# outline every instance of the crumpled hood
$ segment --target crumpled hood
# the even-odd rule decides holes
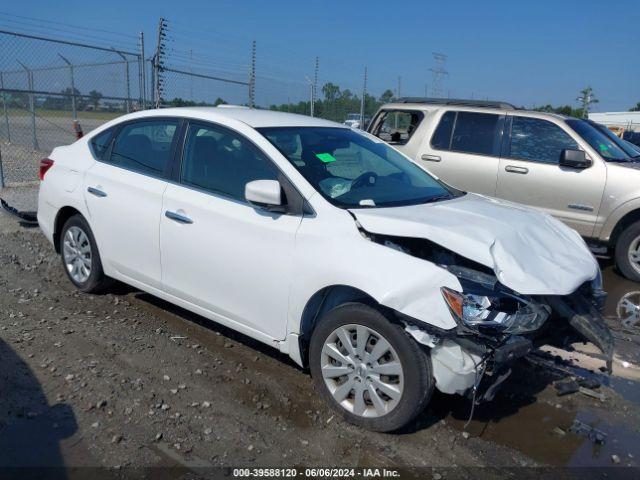
[[[566,295],[573,292],[583,283],[594,278],[598,271],[598,264],[579,234],[552,217],[524,206],[474,194],[467,194],[456,199],[413,206],[351,210],[364,229],[373,233],[427,239],[460,255],[493,269],[501,283],[519,293],[533,295]]]

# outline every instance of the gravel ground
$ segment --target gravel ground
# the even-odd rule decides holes
[[[555,397],[549,370],[523,366],[488,409],[480,408],[468,431],[461,431],[470,405],[463,399],[436,394],[432,405],[405,431],[391,435],[366,432],[341,421],[314,393],[310,376],[278,352],[221,326],[121,284],[105,295],[78,294],[64,275],[58,257],[37,228],[25,228],[5,213],[0,211],[0,386],[0,465],[136,467],[175,466],[190,468],[213,466],[326,466],[427,467],[434,478],[451,466],[612,465],[611,455],[617,455],[621,465],[635,465],[640,455],[637,382],[622,378],[628,396],[605,386],[606,403],[580,395]],[[572,420],[591,415],[610,436],[609,448],[594,456],[591,442],[565,433]],[[622,358],[638,365],[638,335],[620,335]],[[33,190],[4,190],[0,195],[29,210],[34,207]],[[565,434],[551,434],[559,426]]]

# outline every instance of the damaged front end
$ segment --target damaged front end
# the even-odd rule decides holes
[[[555,333],[563,331],[567,325],[598,347],[605,356],[607,367],[611,371],[613,348],[613,338],[600,313],[606,297],[599,274],[592,282],[587,282],[569,295],[523,295],[501,284],[491,269],[461,256],[428,240],[368,234],[370,240],[432,262],[456,276],[461,286],[460,291],[445,287],[441,288],[442,297],[458,327],[445,331],[435,329],[420,320],[403,318],[407,331],[420,343],[429,347],[436,386],[442,392],[473,396],[475,403],[492,400],[498,388],[510,374],[513,361],[526,355]]]

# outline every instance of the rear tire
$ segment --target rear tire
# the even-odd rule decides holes
[[[87,222],[82,215],[76,214],[69,218],[65,223],[61,231],[60,242],[60,254],[64,270],[70,280],[78,290],[87,293],[99,293],[112,285],[113,281],[104,274],[98,249],[94,236]]]
[[[635,222],[624,229],[618,238],[615,247],[615,260],[618,270],[627,278],[633,281],[640,282],[640,222]]]
[[[347,303],[336,307],[324,315],[312,335],[310,346],[310,368],[316,389],[335,411],[351,423],[374,431],[385,432],[397,430],[407,424],[423,411],[433,392],[434,384],[430,358],[413,339],[408,336],[400,326],[391,322],[377,309],[360,303]]]

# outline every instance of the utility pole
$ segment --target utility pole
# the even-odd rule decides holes
[[[251,59],[249,77],[249,107],[254,109],[255,105],[255,87],[256,75],[255,71],[256,67],[256,42],[254,39],[252,42]]]
[[[305,78],[308,84],[310,89],[309,93],[310,105],[310,116],[314,118],[314,85],[311,79],[307,76],[305,76]]]
[[[140,89],[141,105],[142,109],[146,109],[146,70],[145,50],[144,43],[144,32],[140,31],[140,48],[139,67]]]
[[[58,56],[68,65],[70,72],[71,97],[72,105],[72,115],[74,120],[77,120],[76,93],[75,95],[74,69],[74,67],[72,63],[65,57],[58,53]]]
[[[447,57],[447,55],[440,53],[433,52],[434,67],[430,69],[433,77],[432,82],[432,96],[440,99],[443,95],[443,80],[445,76],[448,76],[448,71],[444,68]]]
[[[159,21],[158,28],[157,46],[154,58],[154,78],[155,82],[154,93],[155,108],[160,108],[162,103],[163,85],[163,79],[160,74],[164,65],[163,66],[162,56],[165,51],[164,39],[166,38],[166,32],[167,24],[164,18],[161,17]]]
[[[318,81],[319,65],[319,57],[316,56],[315,61],[314,75],[313,90],[312,107],[312,111],[316,110],[315,109],[315,104],[317,97],[317,85]]]
[[[360,128],[364,131],[365,109],[365,101],[367,85],[367,68],[365,65],[364,69],[364,73],[363,86],[361,102],[360,117]]]

